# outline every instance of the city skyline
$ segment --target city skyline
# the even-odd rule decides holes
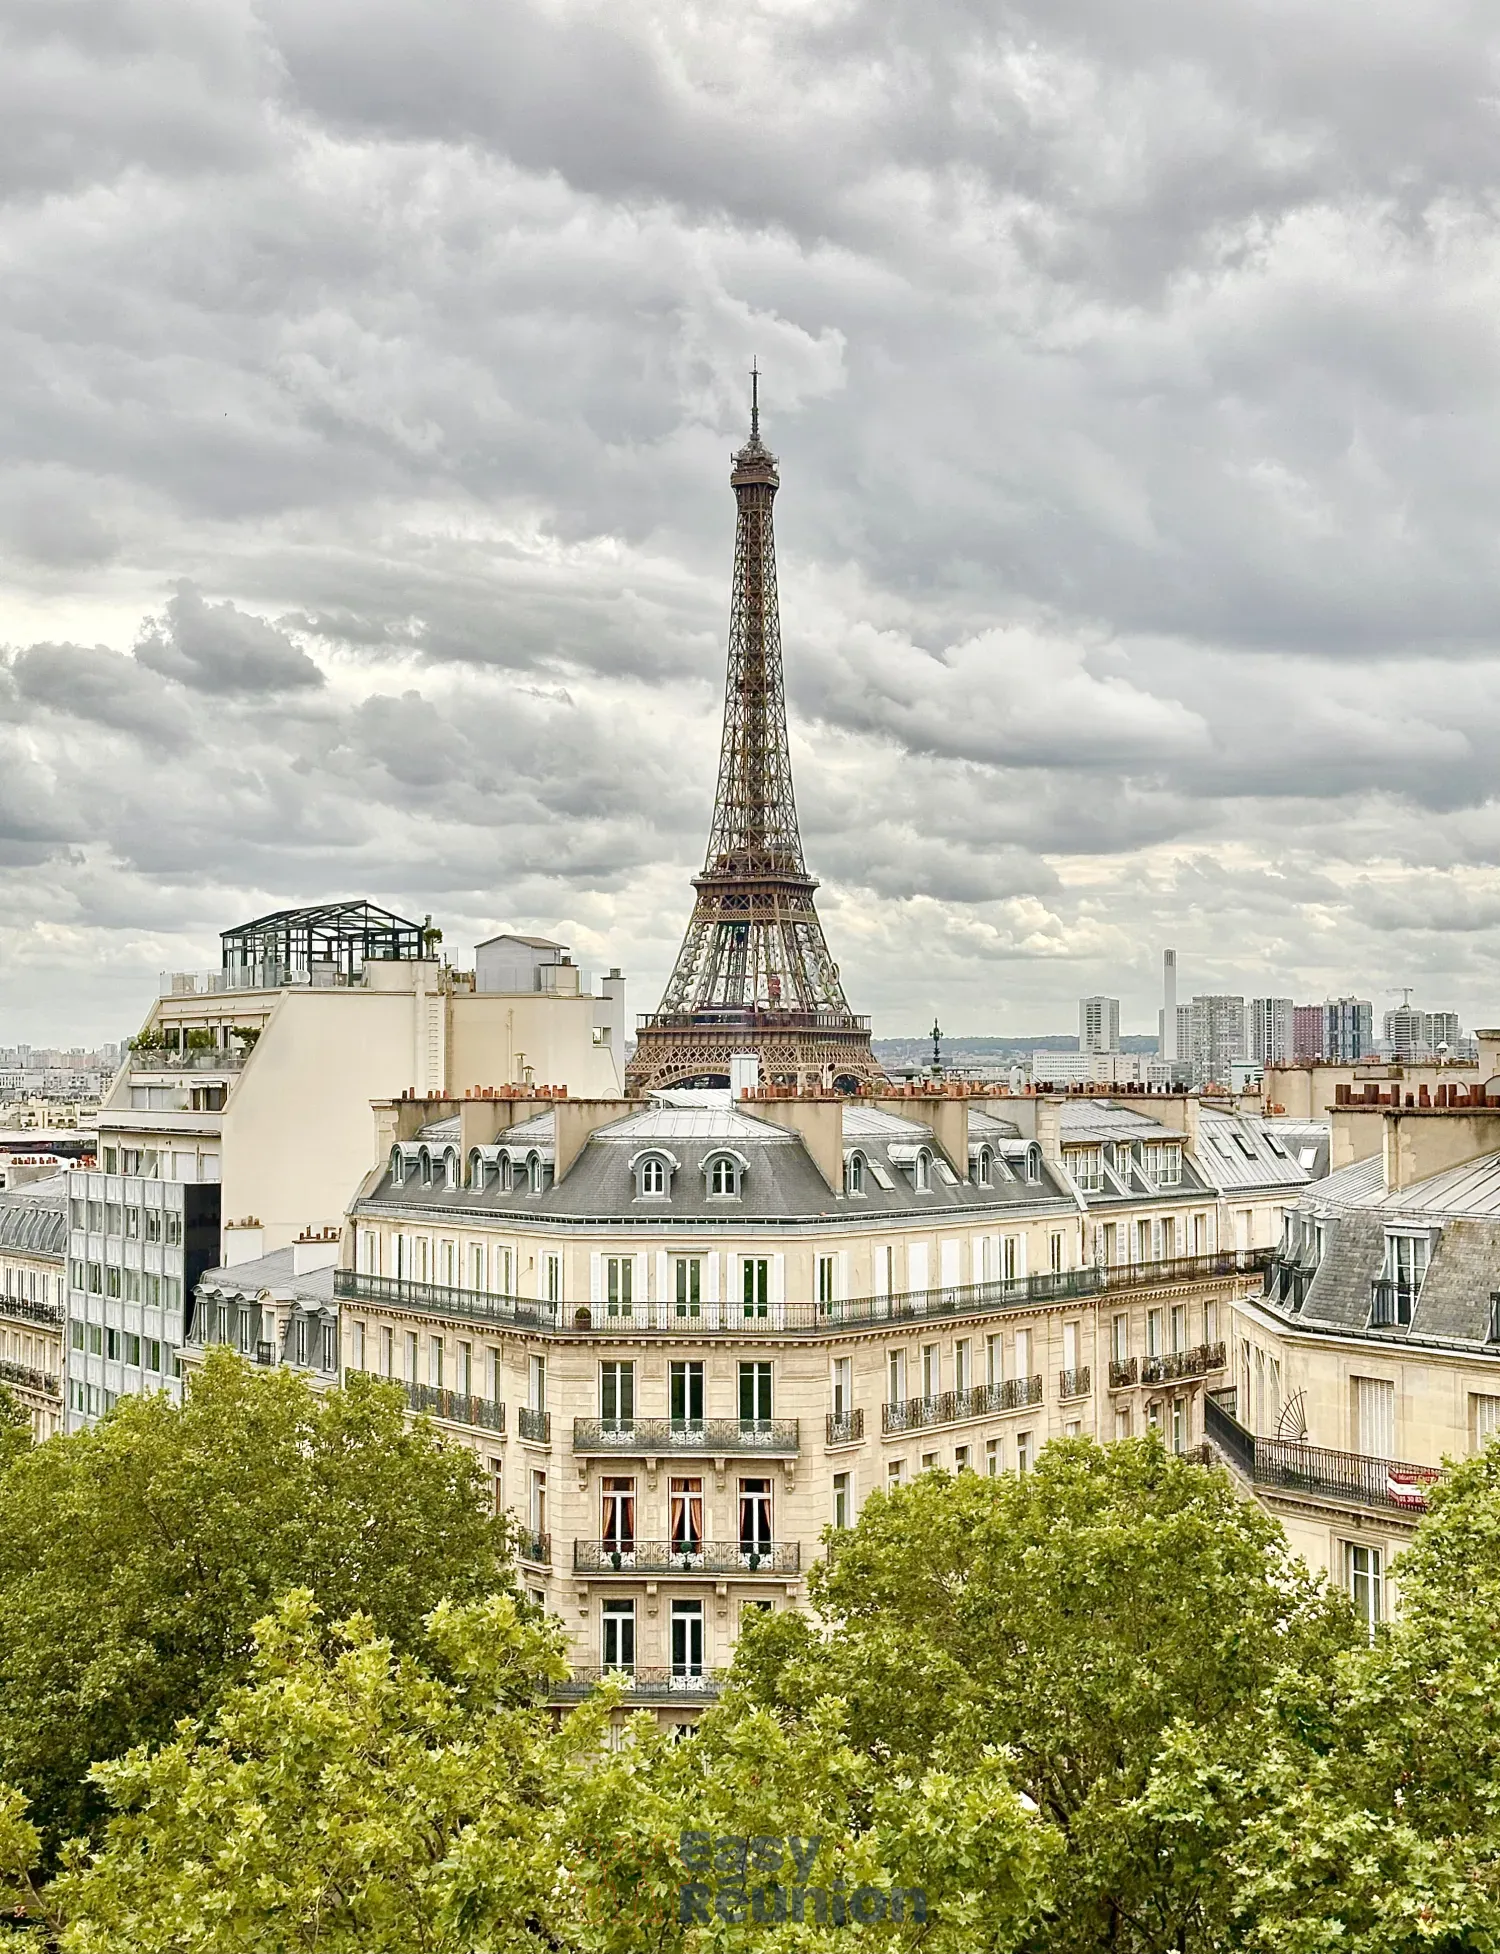
[[[6,281],[0,410],[17,433],[0,465],[0,1012],[11,1039],[115,1037],[140,1021],[158,971],[211,964],[218,930],[276,907],[361,895],[440,922],[457,951],[505,927],[557,936],[659,995],[710,809],[726,624],[722,469],[741,435],[746,370],[758,357],[789,483],[778,510],[791,749],[808,863],[852,1007],[890,1033],[931,1023],[1036,1031],[1089,992],[1119,993],[1127,1027],[1155,1025],[1157,944],[1175,942],[1195,989],[1320,998],[1386,979],[1483,1023],[1500,988],[1500,812],[1491,801],[1500,368],[1484,326],[1500,276],[1479,24],[1395,5],[1373,37],[1359,15],[1327,13],[1265,61],[1261,10],[891,15],[888,10],[581,13],[516,4],[486,18],[383,0],[352,38],[337,0],[258,8],[166,0],[114,37],[84,13],[17,28],[8,53],[19,135],[0,161]]]

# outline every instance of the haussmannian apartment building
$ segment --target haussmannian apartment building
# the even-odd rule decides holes
[[[1155,1425],[1179,1452],[1202,1445],[1207,1391],[1228,1384],[1234,1313],[1261,1275],[1310,1174],[1265,1122],[1181,1095],[1039,1098],[940,1093],[858,1098],[670,1092],[639,1100],[409,1097],[377,1106],[378,1162],[351,1206],[337,1270],[258,1265],[213,1272],[200,1287],[191,1358],[221,1340],[264,1362],[296,1361],[326,1381],[361,1370],[400,1382],[411,1404],[477,1453],[520,1525],[523,1583],[569,1627],[577,1692],[614,1670],[665,1717],[691,1713],[728,1660],[745,1610],[799,1605],[826,1528],[850,1525],[867,1495],[931,1469],[1024,1472],[1052,1436],[1120,1437]]]

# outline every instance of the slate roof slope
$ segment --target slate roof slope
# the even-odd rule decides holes
[[[27,1183],[0,1195],[0,1249],[16,1254],[64,1259],[67,1245],[67,1178],[64,1173]]]
[[[228,1298],[237,1297],[253,1300],[264,1294],[320,1302],[332,1302],[335,1271],[331,1266],[307,1271],[300,1275],[294,1273],[294,1249],[287,1247],[242,1263],[210,1269],[199,1278],[198,1293]]]

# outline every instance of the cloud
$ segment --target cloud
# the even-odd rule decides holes
[[[361,890],[442,923],[448,945],[528,925],[626,969],[649,1004],[679,945],[712,800],[733,537],[727,458],[744,433],[745,368],[761,363],[766,434],[783,462],[776,523],[799,813],[834,955],[877,1028],[1065,1029],[1077,990],[1120,993],[1130,1026],[1153,1026],[1159,945],[1177,944],[1185,988],[1420,989],[1423,1000],[1489,1020],[1500,962],[1494,762],[1500,728],[1500,231],[1493,208],[1497,31],[1468,0],[1332,0],[1320,7],[959,0],[606,8],[596,0],[76,0],[16,0],[0,25],[0,419],[0,1021],[35,1039],[131,1029],[160,968],[212,959],[221,927],[265,907]]]
[[[137,662],[200,693],[223,695],[267,694],[324,684],[323,671],[284,632],[228,602],[209,604],[190,581],[179,582],[160,619],[152,621],[133,649]]]

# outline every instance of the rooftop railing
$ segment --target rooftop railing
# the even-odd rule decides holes
[[[126,1057],[131,1073],[166,1072],[174,1074],[191,1073],[218,1073],[241,1070],[248,1054],[243,1047],[183,1050],[165,1046],[133,1048]]]
[[[800,1542],[698,1542],[691,1544],[670,1541],[634,1539],[631,1543],[578,1539],[574,1540],[574,1573],[639,1575],[650,1574],[796,1576],[800,1571]]]
[[[801,1446],[799,1420],[716,1419],[678,1420],[663,1418],[639,1418],[621,1421],[584,1417],[574,1418],[574,1452],[684,1453],[717,1454],[796,1454]]]
[[[1225,1367],[1226,1347],[1223,1341],[1199,1344],[1188,1349],[1148,1356],[1141,1360],[1141,1382],[1148,1385],[1177,1381],[1202,1376]]]
[[[1205,1398],[1205,1436],[1255,1485],[1358,1505],[1419,1514],[1426,1510],[1430,1488],[1443,1478],[1442,1469],[1368,1455],[1339,1451],[1298,1442],[1261,1437],[1248,1432],[1212,1394]]]
[[[670,1301],[638,1300],[624,1306],[592,1301],[563,1303],[336,1269],[334,1294],[340,1298],[476,1322],[512,1325],[552,1335],[661,1334],[693,1338],[708,1336],[826,1335],[844,1328],[965,1316],[1139,1288],[1204,1282],[1262,1273],[1274,1251],[1264,1249],[1101,1267],[821,1302],[744,1303],[728,1301],[681,1304]]]

